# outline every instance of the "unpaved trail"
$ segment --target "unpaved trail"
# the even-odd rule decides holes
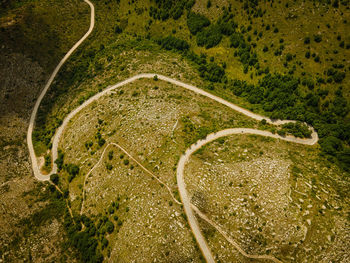
[[[58,145],[65,128],[71,119],[80,111],[101,97],[108,94],[113,90],[140,79],[147,78],[152,79],[155,75],[159,79],[187,89],[216,101],[234,110],[254,119],[259,120],[265,119],[268,123],[275,125],[279,125],[290,122],[296,122],[292,120],[271,120],[270,118],[259,115],[249,111],[201,89],[191,85],[162,75],[151,73],[144,73],[142,74],[136,75],[114,85],[107,88],[91,97],[82,104],[69,113],[65,118],[53,137],[52,148],[52,161],[56,160],[58,155]],[[29,141],[29,133],[32,135],[33,125],[28,128],[28,135],[27,139],[29,148],[32,149],[31,159],[32,161],[34,174],[37,179],[42,181],[49,180],[50,175],[57,172],[57,166],[54,162],[51,172],[47,175],[41,174],[40,170],[37,164],[37,159],[34,152],[31,136]],[[297,138],[293,136],[287,136],[283,137],[278,135],[274,135],[275,138],[278,138],[292,142],[308,145],[314,145],[318,140],[318,135],[310,125],[309,127],[312,131],[311,138],[305,139]],[[261,135],[265,136],[263,132]]]
[[[90,6],[91,14],[90,27],[83,37],[70,49],[56,67],[38,98],[33,109],[30,120],[27,135],[27,142],[34,175],[39,181],[48,181],[52,173],[57,173],[57,165],[53,162],[57,159],[58,153],[58,144],[66,126],[75,115],[84,108],[102,96],[107,94],[112,90],[142,78],[153,78],[157,75],[158,79],[166,81],[175,85],[179,86],[216,101],[234,110],[259,121],[264,119],[269,123],[275,125],[280,125],[289,122],[296,122],[287,120],[274,120],[254,113],[198,88],[180,81],[172,79],[166,76],[150,73],[139,74],[114,85],[98,93],[86,101],[67,115],[62,124],[57,130],[53,138],[52,147],[52,154],[53,166],[50,174],[42,174],[39,167],[37,158],[34,151],[32,137],[36,116],[41,102],[57,74],[62,66],[72,54],[91,33],[94,27],[95,21],[95,12],[94,5],[88,0],[83,0]],[[205,139],[199,141],[186,150],[185,154],[181,156],[177,169],[177,181],[180,195],[189,224],[206,261],[211,263],[214,262],[214,258],[201,232],[197,221],[193,213],[189,198],[186,191],[186,187],[183,178],[183,173],[186,163],[193,152],[210,142],[221,137],[233,134],[254,134],[276,138],[300,144],[312,145],[318,142],[318,135],[310,125],[309,127],[312,131],[312,137],[309,139],[302,139],[291,136],[282,137],[278,135],[265,131],[242,128],[228,129],[208,135]],[[121,150],[125,150],[118,145]],[[215,223],[211,223],[215,228]],[[226,240],[229,237],[225,236]]]
[[[32,164],[33,171],[36,178],[41,181],[45,181],[49,180],[49,175],[45,175],[40,172],[40,168],[38,164],[33,145],[32,138],[33,129],[35,124],[36,115],[42,100],[52,83],[57,74],[62,66],[73,53],[81,44],[91,33],[94,27],[95,21],[95,12],[94,5],[88,0],[84,0],[90,7],[91,12],[90,15],[90,25],[88,30],[82,38],[77,42],[75,44],[66,54],[56,67],[50,77],[44,88],[38,98],[36,102],[30,118],[29,125],[27,133],[27,143],[30,156]],[[52,156],[57,158],[57,154]],[[55,173],[57,170],[57,166],[54,171]],[[50,175],[53,173],[51,171]]]

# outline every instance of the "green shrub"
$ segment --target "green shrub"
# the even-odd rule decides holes
[[[168,36],[168,37],[160,39],[157,41],[159,45],[168,50],[173,50],[171,49],[182,51],[188,50],[189,48],[189,44],[184,40],[177,38],[173,36]]]
[[[318,34],[316,35],[314,35],[314,40],[317,44],[318,43],[322,41],[322,36]]]
[[[79,170],[80,170],[79,166],[78,166],[74,164],[68,164],[66,167],[66,169],[69,175],[68,178],[69,182],[71,182],[76,176],[77,175],[79,174]]]
[[[50,181],[56,185],[58,185],[59,181],[59,175],[57,174],[52,174],[50,177]]]
[[[309,130],[308,126],[300,122],[292,123],[293,122],[282,125],[282,130],[283,130],[287,133],[289,133],[296,137],[305,138],[310,138],[312,133],[311,130]]]
[[[189,30],[191,33],[191,34],[195,35],[199,32],[204,28],[210,25],[210,23],[209,19],[204,16],[203,15],[192,12],[189,12],[188,15],[187,19],[187,23]]]
[[[111,160],[113,159],[113,153],[115,152],[111,151],[108,153],[108,159]]]
[[[310,42],[310,37],[305,37],[304,42],[304,44],[309,44]]]
[[[219,44],[221,42],[222,36],[220,28],[221,27],[217,24],[213,24],[215,25],[210,25],[209,27],[198,33],[196,37],[198,47],[199,46],[205,46],[206,48],[210,48],[215,46]]]

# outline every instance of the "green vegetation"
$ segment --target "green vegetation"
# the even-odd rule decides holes
[[[219,25],[215,24],[212,25],[198,33],[196,37],[198,46],[205,46],[207,49],[218,45],[220,42],[222,38],[222,34],[221,34]]]
[[[181,39],[179,39],[173,36],[168,36],[168,37],[161,39],[160,39],[157,41],[159,45],[168,50],[173,50],[184,51],[189,49],[189,44],[185,41]]]
[[[308,126],[300,122],[292,123],[293,122],[282,125],[282,130],[286,132],[287,133],[291,134],[296,137],[305,138],[310,138],[312,133],[311,130],[309,130]]]
[[[156,0],[155,2],[157,7],[155,7],[151,6],[150,8],[149,15],[155,19],[162,20],[166,20],[170,18],[172,18],[176,20],[180,18],[182,15],[185,8],[189,9],[194,5],[195,1],[191,0],[192,1],[180,0]]]
[[[52,174],[50,177],[50,181],[56,185],[58,185],[59,179],[59,175],[57,174]]]
[[[79,174],[79,170],[80,170],[79,166],[78,166],[74,164],[67,164],[65,167],[65,168],[69,175],[68,177],[68,181],[70,182]]]
[[[64,152],[63,154],[62,150],[59,149],[58,152],[58,157],[55,161],[55,162],[57,166],[58,171],[61,171],[63,167],[64,159]]]
[[[187,20],[187,24],[188,28],[191,33],[191,34],[195,35],[199,32],[203,30],[202,29],[210,25],[210,20],[204,16],[200,14],[192,12],[189,12],[188,15]]]

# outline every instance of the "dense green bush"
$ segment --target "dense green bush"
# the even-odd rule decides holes
[[[59,179],[59,175],[57,174],[52,174],[50,177],[50,181],[56,185],[58,185]]]
[[[314,40],[317,44],[318,43],[322,41],[322,36],[318,34],[316,35],[314,35]]]
[[[237,48],[245,42],[244,38],[242,34],[237,32],[238,33],[233,33],[230,38],[231,47]]]
[[[55,161],[55,162],[57,166],[58,171],[61,171],[63,167],[64,159],[64,154],[59,148],[58,153],[58,157]]]
[[[210,23],[209,19],[204,16],[203,15],[192,12],[189,12],[188,15],[187,20],[187,24],[190,32],[195,35],[196,34],[202,30],[204,28],[210,25]]]
[[[225,74],[225,73],[224,69],[215,63],[210,63],[207,65],[203,65],[199,68],[200,74],[202,77],[210,81],[215,82],[221,82]]]
[[[67,210],[64,220],[64,224],[66,231],[68,235],[68,244],[73,247],[77,250],[79,259],[83,262],[96,263],[103,263],[103,256],[100,251],[98,247],[98,241],[95,237],[96,233],[96,227],[91,219],[84,215],[80,218],[76,218],[74,223]],[[82,227],[81,223],[83,223],[85,227],[84,231],[81,231]]]
[[[299,122],[293,123],[294,122],[290,122],[283,125],[282,124],[282,129],[286,131],[287,133],[291,134],[296,137],[305,138],[310,138],[312,133],[311,130],[309,130],[308,126],[303,123]]]
[[[66,167],[66,171],[67,171],[69,175],[68,177],[68,181],[71,182],[76,176],[77,175],[78,175],[80,170],[79,166],[78,166],[74,164],[67,164]]]
[[[210,48],[215,46],[219,44],[221,42],[222,36],[221,32],[220,27],[218,24],[215,24],[211,25],[207,28],[197,33],[196,39],[197,41],[197,45],[200,46],[205,46],[206,48]]]
[[[177,0],[156,0],[155,3],[156,3],[156,7],[151,6],[149,10],[149,15],[155,19],[160,20],[166,20],[170,18],[172,18],[176,20],[180,18],[182,16],[183,12],[185,9],[189,9],[194,5],[195,1]]]
[[[177,38],[173,36],[170,36],[160,39],[157,41],[159,45],[168,50],[172,50],[172,49],[180,51],[184,51],[189,49],[189,44],[184,40]]]

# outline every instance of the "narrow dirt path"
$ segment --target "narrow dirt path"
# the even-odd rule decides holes
[[[201,140],[190,147],[180,159],[177,169],[177,181],[180,195],[189,224],[200,248],[207,262],[214,262],[214,259],[204,237],[201,232],[197,221],[193,213],[187,193],[185,184],[183,178],[183,172],[185,164],[192,153],[205,144],[220,137],[235,134],[255,134],[263,136],[267,136],[292,142],[307,145],[312,145],[318,142],[318,136],[314,129],[310,126],[308,127],[312,130],[312,134],[311,138],[305,139],[297,138],[293,136],[287,136],[283,137],[266,131],[243,128],[228,129],[217,133],[208,135],[205,140]],[[139,79],[146,78],[154,78],[155,75],[160,79],[192,91],[203,96],[207,97],[227,106],[232,109],[252,118],[258,120],[264,119],[269,123],[275,125],[279,125],[290,122],[294,122],[296,121],[284,120],[272,120],[269,118],[251,112],[212,94],[193,86],[165,76],[151,73],[143,73],[125,80],[110,87],[95,95],[86,101],[67,115],[62,124],[57,130],[53,139],[52,150],[52,161],[56,160],[58,155],[58,145],[65,128],[71,119],[79,112],[87,106],[101,97],[109,93],[113,90]],[[31,148],[33,151],[33,156],[31,155],[34,174],[37,179],[44,181],[49,180],[49,176],[54,173],[57,173],[57,165],[53,162],[53,167],[49,175],[42,175],[38,166],[32,143]],[[32,142],[28,140],[28,146]]]
[[[183,204],[177,200],[173,194],[169,186],[150,171],[145,167],[138,161],[120,145],[116,143],[111,143],[106,146],[101,155],[99,160],[93,167],[86,175],[84,179],[83,188],[83,196],[80,214],[81,215],[83,214],[85,198],[85,191],[86,181],[92,172],[101,162],[105,154],[105,153],[110,146],[113,146],[119,149],[123,152],[133,161],[139,166],[149,175],[153,178],[157,180],[160,184],[164,185],[169,193],[174,202],[180,205]]]
[[[36,102],[30,118],[29,125],[27,133],[27,143],[29,152],[31,159],[33,171],[36,178],[41,181],[45,181],[49,180],[49,175],[45,175],[40,172],[40,168],[38,164],[33,145],[32,139],[32,135],[35,123],[36,116],[41,102],[52,83],[57,74],[62,66],[73,53],[91,33],[94,27],[95,21],[95,12],[94,5],[88,0],[84,0],[90,7],[91,12],[90,15],[90,25],[88,30],[82,38],[69,50],[56,67],[50,77],[44,88],[38,98]],[[57,170],[57,166],[54,172],[55,174]],[[57,160],[57,151],[55,156]],[[53,173],[51,171],[50,175]]]
[[[56,160],[58,156],[58,145],[65,128],[71,119],[80,111],[101,97],[108,94],[113,90],[140,79],[147,78],[152,79],[155,75],[159,79],[187,89],[216,101],[234,110],[254,119],[259,120],[265,119],[268,123],[275,125],[279,125],[290,122],[296,122],[293,120],[273,120],[267,117],[262,116],[249,111],[201,89],[185,83],[162,75],[151,73],[144,73],[132,77],[107,88],[91,97],[82,104],[69,113],[65,118],[53,137],[52,148],[52,161]],[[43,181],[49,180],[49,176],[54,173],[57,173],[57,166],[54,162],[51,172],[47,175],[41,174],[34,151],[32,143],[32,135],[33,125],[29,127],[27,140],[30,151],[34,174],[37,179]],[[309,127],[312,131],[311,138],[305,139],[297,138],[293,136],[287,136],[283,137],[275,134],[276,138],[307,145],[312,145],[318,142],[318,135],[310,125]],[[30,141],[29,138],[29,133],[30,135]],[[34,115],[35,118],[36,113]]]
[[[221,131],[215,134],[208,135],[206,139],[199,141],[186,150],[185,155],[181,156],[177,169],[177,177],[180,196],[191,228],[199,246],[207,262],[215,262],[212,254],[199,228],[198,222],[194,216],[183,178],[183,172],[185,165],[192,153],[207,143],[223,136],[234,134],[242,134],[246,133],[272,137],[300,144],[312,145],[318,142],[318,135],[310,125],[309,127],[312,131],[312,137],[309,139],[302,139],[291,136],[283,137],[264,131],[240,128],[236,129],[229,129]],[[37,158],[34,151],[32,137],[36,116],[41,102],[57,74],[62,66],[72,54],[91,33],[94,27],[95,21],[95,10],[93,4],[88,0],[83,0],[90,6],[91,14],[90,27],[83,37],[70,49],[56,67],[38,98],[33,109],[30,120],[27,135],[27,142],[34,175],[39,181],[48,181],[52,173],[57,173],[57,166],[54,162],[51,172],[47,175],[41,173]],[[66,126],[75,115],[84,108],[102,96],[107,94],[114,89],[122,86],[142,78],[153,78],[155,74],[144,73],[134,76],[102,91],[89,99],[66,116],[62,124],[57,130],[53,138],[52,149],[52,160],[55,161],[58,155],[58,144]],[[274,121],[269,118],[256,114],[196,87],[162,75],[157,75],[159,79],[163,80],[192,91],[196,93],[214,100],[234,110],[254,119],[259,120],[265,119],[269,123],[277,125],[296,121],[282,120]],[[126,152],[124,149],[117,145],[121,150]],[[174,199],[170,188],[168,189]],[[134,159],[139,165],[143,166]],[[143,169],[147,172],[147,168]]]

